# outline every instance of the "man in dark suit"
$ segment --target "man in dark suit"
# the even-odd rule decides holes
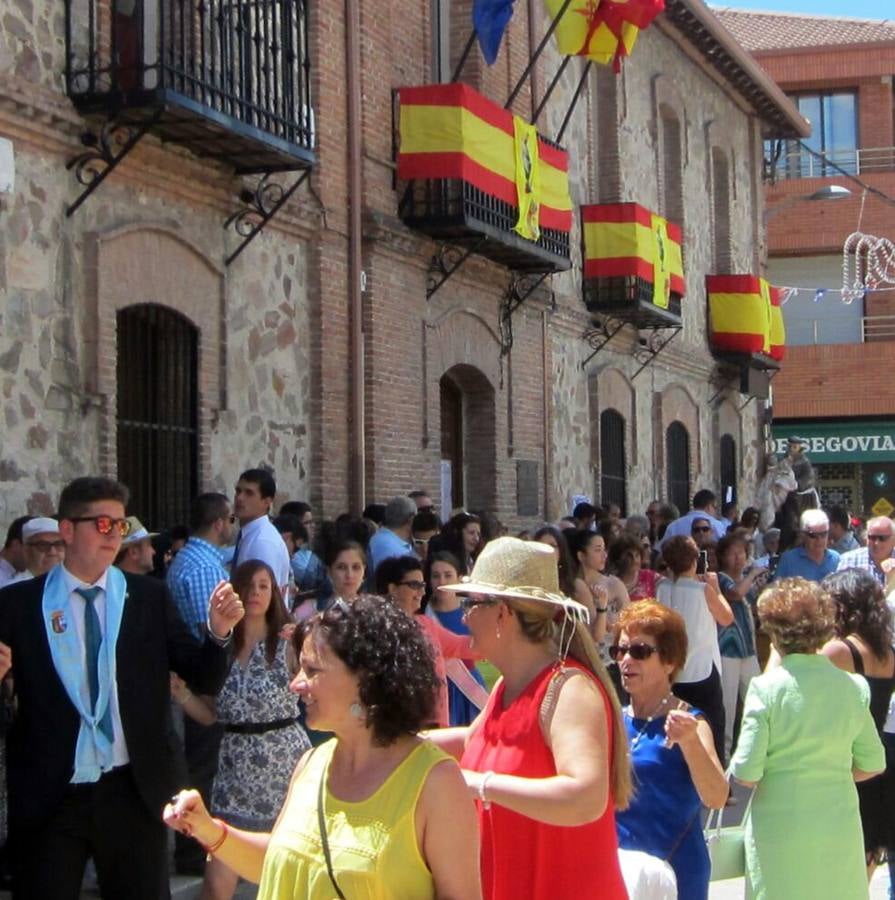
[[[201,645],[183,624],[163,583],[147,577],[126,575],[112,566],[126,529],[127,488],[110,478],[78,478],[63,489],[59,506],[59,529],[66,546],[66,561],[41,577],[5,588],[0,595],[0,640],[11,646],[17,713],[7,738],[10,851],[16,900],[77,898],[87,858],[94,858],[102,897],[155,900],[169,895],[166,856],[166,831],[160,817],[165,801],[185,782],[184,767],[170,716],[169,670],[175,671],[200,692],[217,693],[227,673],[229,636],[245,610],[228,582],[219,584],[210,598],[207,636]]]

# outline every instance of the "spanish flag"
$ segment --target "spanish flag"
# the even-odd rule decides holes
[[[679,227],[636,203],[623,203],[582,206],[582,217],[584,244],[584,279],[628,276],[641,278],[654,286],[654,304],[667,310],[671,293],[683,297],[685,290],[681,245],[682,237]]]
[[[785,327],[782,309],[782,296],[783,292],[781,288],[770,286],[770,357],[778,361],[782,360],[785,354]]]
[[[570,232],[572,211],[568,182],[568,154],[538,136],[535,128],[462,83],[399,88],[400,118],[400,144],[398,158],[398,178],[402,180],[434,180],[457,179],[468,182],[487,194],[505,202],[518,211],[516,231],[534,241],[541,229]]]
[[[556,26],[555,34],[561,54],[582,56],[604,65],[612,62],[615,70],[619,70],[622,57],[630,55],[640,31],[646,28],[665,7],[664,0],[573,0]],[[564,0],[544,0],[547,11],[551,19],[555,19],[564,5]]]
[[[717,351],[750,355],[755,354],[771,354],[771,308],[769,287],[765,279],[750,275],[711,275],[706,277],[709,310],[710,340],[712,348]]]

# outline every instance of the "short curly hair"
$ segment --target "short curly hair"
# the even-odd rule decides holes
[[[629,605],[621,613],[613,628],[613,640],[615,644],[623,630],[630,636],[641,634],[654,638],[661,662],[675,666],[669,678],[673,682],[685,665],[687,657],[688,646],[685,620],[678,612],[656,601],[645,599]]]
[[[669,538],[662,546],[661,555],[671,573],[677,577],[690,569],[697,560],[699,551],[693,539],[688,536],[680,535]]]
[[[832,597],[820,584],[801,578],[785,578],[773,583],[763,591],[758,600],[758,612],[762,627],[769,635],[773,644],[782,655],[797,653],[813,654],[833,636],[836,617],[835,603]]]
[[[360,595],[352,604],[338,603],[298,625],[293,637],[296,654],[300,652],[306,638],[321,642],[333,652],[358,679],[359,700],[365,710],[367,726],[371,729],[374,744],[387,747],[403,735],[413,734],[435,722],[437,697],[441,683],[436,674],[432,647],[420,626],[394,604],[378,596]]]
[[[827,575],[820,584],[830,593],[836,605],[836,619],[835,632],[837,637],[844,638],[851,634],[856,634],[862,638],[878,658],[884,659],[893,640],[893,615],[887,604],[883,588],[867,570],[850,568]]]

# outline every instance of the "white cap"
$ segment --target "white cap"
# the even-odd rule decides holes
[[[59,534],[59,526],[57,520],[47,517],[36,517],[31,519],[22,526],[22,539],[25,544],[32,538],[40,534]]]

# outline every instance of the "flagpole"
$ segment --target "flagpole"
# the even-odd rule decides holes
[[[561,144],[566,129],[585,85],[588,74],[593,63],[589,59],[584,68],[578,85],[568,110],[564,118],[559,132],[555,140],[556,144]]]
[[[476,38],[476,33],[475,28],[473,28],[464,48],[455,70],[451,79],[451,84],[457,81],[472,49]]]
[[[553,34],[559,22],[571,4],[573,0],[564,0],[563,4],[541,41],[511,93],[508,99],[504,105],[504,109],[510,107],[520,91],[525,81],[528,77]]]
[[[539,117],[567,66],[572,57],[565,55],[561,64],[558,69],[547,90],[534,112],[531,124],[536,124]]]

